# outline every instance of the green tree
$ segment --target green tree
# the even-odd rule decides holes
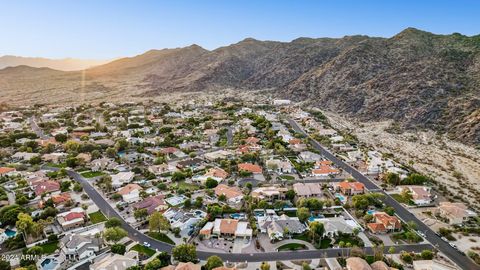
[[[9,261],[5,260],[0,260],[0,270],[11,270],[11,266]]]
[[[308,208],[304,207],[301,207],[297,209],[297,216],[301,222],[305,222],[310,216],[310,210]]]
[[[113,244],[111,247],[111,252],[113,253],[122,255],[125,254],[126,250],[126,246],[122,244]]]
[[[154,212],[149,218],[149,229],[151,232],[155,232],[166,231],[169,229],[170,229],[170,222],[159,212]]]
[[[15,225],[15,224],[18,219],[19,212],[20,213],[25,212],[25,208],[24,210],[21,206],[14,204],[13,205],[5,206],[0,209],[0,223],[3,225]]]
[[[221,258],[217,256],[210,256],[207,260],[206,264],[205,265],[205,269],[207,270],[211,270],[215,268],[223,266],[223,262]]]
[[[260,269],[263,270],[270,270],[270,264],[267,262],[262,262],[260,266]]]
[[[157,258],[154,259],[146,264],[144,268],[144,270],[156,270],[161,268],[165,265],[163,265],[161,260]]]
[[[432,260],[434,256],[434,253],[430,250],[426,249],[422,251],[421,254],[422,259],[427,260]]]
[[[108,228],[116,227],[120,227],[121,225],[122,224],[120,219],[115,217],[113,217],[111,218],[105,222],[105,227]]]
[[[145,219],[148,215],[148,212],[146,208],[141,208],[143,209],[138,209],[134,211],[134,218],[138,221]]]
[[[191,244],[182,244],[175,246],[172,250],[172,255],[175,260],[181,262],[195,262],[197,261],[197,257],[196,250],[195,246]]]
[[[218,184],[218,182],[212,178],[209,177],[209,179],[208,177],[205,183],[205,186],[210,189],[215,188]]]
[[[74,191],[77,192],[82,192],[83,190],[83,188],[80,183],[76,182],[75,181],[73,188]]]
[[[110,241],[115,243],[119,241],[123,238],[127,236],[128,234],[125,230],[119,227],[112,227],[104,230],[103,235],[105,239],[105,240]]]
[[[66,134],[57,134],[56,136],[55,134],[55,139],[57,142],[64,143],[67,141],[68,137]]]

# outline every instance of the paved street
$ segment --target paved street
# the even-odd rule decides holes
[[[315,148],[320,151],[322,155],[333,162],[337,166],[353,176],[357,181],[362,182],[369,191],[375,191],[384,195],[383,201],[385,204],[394,208],[397,215],[405,222],[413,221],[417,224],[418,230],[424,232],[426,236],[426,240],[428,241],[454,262],[462,269],[480,269],[480,268],[468,258],[452,247],[438,236],[426,225],[418,219],[410,212],[388,194],[383,191],[382,189],[361,173],[333,154],[313,139],[300,127],[298,123],[291,119],[288,119],[289,123],[295,131],[308,137]]]
[[[245,254],[243,253],[220,253],[197,251],[198,257],[203,260],[213,255],[217,255],[225,261],[236,262],[244,262],[242,261],[255,262],[281,260],[289,260],[312,259],[324,257],[335,257],[344,256],[350,252],[349,248],[339,248],[335,249],[296,251],[274,252]],[[69,176],[81,184],[86,192],[92,200],[101,210],[106,216],[119,218],[122,222],[122,227],[127,231],[130,238],[135,241],[142,243],[146,242],[150,243],[152,248],[157,250],[170,252],[173,247],[169,244],[154,239],[138,231],[125,221],[118,213],[89,182],[89,181],[73,170],[68,171]],[[425,249],[430,249],[433,247],[428,244],[422,244],[420,245],[399,245],[395,246],[397,251],[405,250],[408,251],[420,252]],[[364,252],[368,254],[372,254],[372,248],[364,248]],[[46,168],[44,169],[59,170],[56,168]],[[384,251],[387,252],[389,247],[387,246]]]

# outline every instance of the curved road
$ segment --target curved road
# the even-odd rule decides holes
[[[211,256],[216,255],[220,257],[225,261],[234,262],[245,262],[243,261],[255,262],[285,260],[291,260],[310,259],[328,257],[336,257],[345,256],[350,253],[350,248],[331,248],[333,249],[315,250],[295,251],[256,253],[246,254],[248,253],[219,253],[213,252],[197,251],[198,258],[204,260]],[[92,185],[89,181],[73,170],[68,170],[68,175],[81,184],[84,190],[105,215],[109,217],[116,217],[120,219],[122,223],[122,227],[127,231],[130,238],[135,241],[142,243],[146,242],[150,243],[152,248],[162,251],[170,252],[174,246],[154,239],[140,232],[127,223],[123,218],[106,200]],[[415,245],[398,245],[394,247],[398,253],[402,250],[408,251],[419,252],[425,249],[430,249],[433,247],[428,244],[417,244]],[[364,248],[364,252],[371,255],[373,252],[371,248]],[[53,170],[58,170],[58,168],[44,167],[44,169]],[[388,251],[388,245],[385,249],[385,255]]]
[[[324,156],[331,161],[337,166],[352,175],[353,178],[364,184],[367,189],[372,192],[382,193],[384,197],[382,200],[385,204],[394,208],[396,214],[405,222],[413,221],[417,224],[418,230],[424,232],[426,236],[425,238],[439,250],[455,263],[462,269],[480,269],[480,267],[464,255],[444,241],[432,230],[388,194],[384,191],[367,177],[351,166],[333,154],[319,143],[308,135],[300,126],[297,122],[289,118],[288,120],[291,126],[295,131],[304,135],[308,138],[314,147]]]

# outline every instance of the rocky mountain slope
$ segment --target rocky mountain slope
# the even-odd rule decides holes
[[[480,144],[480,36],[467,37],[459,34],[439,35],[409,28],[390,38],[375,38],[364,36],[350,36],[338,39],[328,38],[301,38],[288,42],[262,41],[247,38],[241,42],[209,51],[195,45],[183,48],[148,51],[142,55],[118,60],[80,72],[53,72],[49,70],[33,71],[31,76],[23,70],[0,71],[0,100],[18,103],[41,101],[42,96],[49,96],[48,101],[87,101],[118,97],[156,98],[174,91],[221,91],[228,88],[240,91],[266,89],[279,96],[305,102],[318,107],[367,120],[395,119],[401,127],[433,129],[441,133],[447,133],[454,139],[471,144]]]
[[[44,67],[59,70],[68,71],[81,70],[104,64],[110,61],[108,60],[99,60],[77,59],[70,58],[62,59],[53,59],[34,57],[22,57],[16,56],[6,55],[0,57],[0,69],[8,67],[13,67],[25,65],[27,66],[40,68]]]

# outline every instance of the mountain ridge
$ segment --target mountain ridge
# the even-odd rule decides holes
[[[346,36],[342,38],[297,38],[290,42],[264,41],[248,38],[233,44],[212,50],[207,50],[197,45],[173,49],[151,50],[137,56],[119,59],[106,64],[87,69],[82,72],[50,73],[45,75],[45,79],[52,83],[43,87],[34,86],[36,91],[42,90],[64,98],[66,93],[75,97],[74,89],[81,89],[84,97],[100,98],[113,95],[152,98],[174,91],[221,91],[225,89],[236,89],[240,91],[270,89],[276,96],[288,98],[364,120],[394,120],[406,128],[426,128],[449,134],[452,138],[470,144],[480,144],[480,35],[468,37],[457,33],[449,35],[439,35],[412,28],[408,28],[389,38],[373,37],[361,35]],[[10,93],[20,88],[27,92],[31,89],[19,87],[17,82],[5,75],[0,77],[0,83],[7,83]],[[23,83],[32,86],[41,77],[38,73],[34,78],[24,78]],[[8,97],[13,100],[17,97]]]
[[[26,57],[10,55],[0,56],[0,69],[11,67],[20,66],[24,65],[37,68],[46,67],[58,70],[65,71],[76,71],[81,70],[95,66],[104,64],[112,60],[105,60],[83,59],[68,58],[60,59],[52,59],[40,57]]]

